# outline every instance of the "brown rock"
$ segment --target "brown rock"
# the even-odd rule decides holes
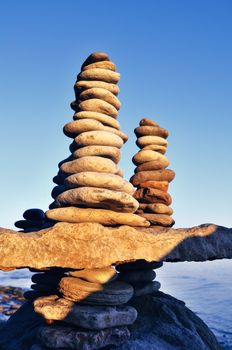
[[[0,263],[1,269],[31,267],[31,268],[42,269],[53,266],[78,269],[79,268],[98,268],[131,261],[143,259],[147,261],[202,261],[219,259],[232,257],[232,229],[210,224],[189,228],[173,229],[161,227],[141,228],[135,228],[127,226],[122,226],[115,228],[108,228],[95,223],[75,224],[63,223],[59,223],[48,229],[30,233],[18,233],[17,231],[0,228],[0,242],[1,250]]]
[[[108,69],[114,71],[116,71],[116,66],[113,62],[109,61],[97,61],[99,62],[95,62],[87,65],[83,67],[83,70],[91,69],[95,68]]]
[[[34,306],[35,312],[43,316],[47,320],[53,320],[65,322],[75,326],[80,327],[87,329],[94,330],[109,328],[119,326],[128,325],[134,323],[137,317],[137,312],[133,307],[127,306],[96,306],[78,305],[71,301],[55,296],[51,296],[49,297],[42,297],[34,301]]]
[[[168,144],[167,140],[161,137],[157,136],[142,136],[137,139],[136,143],[138,146],[138,147],[142,148],[149,145],[155,145],[166,146],[166,148]]]
[[[107,102],[104,101],[100,99],[94,98],[92,99],[86,100],[79,103],[80,102],[75,101],[71,103],[71,108],[76,111],[88,111],[100,113],[108,115],[114,118],[117,118],[118,113],[117,109]]]
[[[139,125],[142,126],[159,126],[158,124],[150,119],[146,118],[144,118],[140,121]]]
[[[111,160],[103,157],[93,156],[87,156],[62,164],[60,168],[62,172],[70,174],[73,174],[81,172],[92,172],[107,173],[111,173],[113,174],[117,172],[118,168],[118,166]]]
[[[118,278],[118,274],[116,270],[111,266],[99,269],[85,269],[73,271],[70,271],[69,276],[80,278],[88,282],[90,282],[104,284],[111,282]]]
[[[100,349],[105,347],[109,345],[114,345],[118,346],[122,344],[128,340],[130,336],[129,330],[125,327],[115,327],[109,328],[102,330],[94,331],[78,330],[75,328],[56,326],[48,326],[46,327],[41,327],[38,332],[38,338],[43,345],[53,349],[54,348],[62,350],[62,348],[70,349],[87,350],[91,350]]]
[[[65,135],[69,137],[74,138],[82,132],[102,130],[114,133],[120,137],[126,142],[128,140],[128,136],[120,130],[110,127],[104,125],[100,122],[96,120],[92,119],[84,119],[80,120],[76,120],[66,124],[63,130]]]
[[[143,202],[156,203],[162,203],[167,205],[167,206],[171,204],[172,203],[172,199],[169,193],[153,188],[139,188],[134,194],[134,198],[135,198],[139,201]]]
[[[113,162],[117,164],[119,162],[121,155],[121,154],[120,150],[116,147],[108,146],[103,146],[99,145],[95,146],[96,145],[89,145],[91,146],[82,147],[74,151],[73,156],[74,159],[80,158],[88,156],[98,156],[108,158],[112,160]]]
[[[89,69],[81,72],[78,77],[78,80],[88,80],[95,81],[97,80],[109,83],[117,84],[120,79],[120,74],[116,72],[106,69],[96,68],[92,68],[94,69]]]
[[[134,174],[130,180],[130,182],[135,186],[136,186],[143,182],[152,180],[153,181],[166,181],[170,182],[174,179],[175,175],[175,173],[173,170],[167,169],[162,169],[164,170],[145,171],[144,171]]]
[[[153,188],[161,190],[167,192],[169,187],[169,185],[168,181],[147,181],[140,183],[139,187],[140,186],[142,188]]]
[[[85,132],[81,134],[75,138],[75,143],[79,146],[100,145],[107,146],[111,146],[119,148],[121,148],[123,144],[123,140],[117,135],[114,134],[110,132],[102,131],[88,131],[90,132]]]
[[[172,216],[173,212],[172,208],[162,203],[153,203],[151,204],[147,204],[146,211],[151,212],[158,214],[164,214]]]
[[[57,208],[47,211],[46,214],[48,218],[56,221],[60,221],[72,223],[97,223],[108,226],[122,225],[126,225],[138,227],[147,227],[150,225],[149,222],[144,219],[140,216],[135,214],[127,213],[121,213],[109,210],[88,208],[66,207],[68,208]]]
[[[155,161],[159,161],[164,164],[167,164],[168,161],[166,157],[158,152],[150,150],[142,150],[135,154],[135,155],[133,158],[133,163],[136,165],[142,164],[146,162]]]
[[[49,285],[45,284],[32,284],[31,286],[31,290],[32,289],[38,292],[48,292],[52,294],[52,293],[56,291],[56,286]]]
[[[81,112],[75,113],[73,117],[74,120],[91,119],[96,120],[100,122],[104,125],[112,127],[119,130],[120,129],[120,125],[118,121],[116,119],[109,116],[105,114],[95,112],[87,111],[83,111]]]
[[[167,158],[162,160],[157,160],[146,162],[142,164],[141,164],[135,168],[135,173],[143,171],[148,171],[164,169],[169,166],[170,163],[169,162]]]
[[[99,283],[91,283],[83,280],[76,277],[64,277],[59,284],[59,291],[66,299],[71,300],[77,302],[81,302],[85,304],[100,305],[119,305],[127,303],[131,299],[133,295],[133,289],[131,285],[124,282],[114,281],[103,285]]]
[[[82,187],[80,186],[96,187],[109,189],[128,193],[132,195],[135,191],[134,187],[131,184],[131,183],[121,177],[120,176],[108,173],[90,172],[82,172],[70,176],[66,178],[65,183],[66,189],[69,188]]]
[[[168,136],[168,131],[165,129],[158,126],[140,126],[135,129],[135,133],[137,137],[144,136],[158,136],[166,139]]]
[[[170,215],[161,214],[157,214],[143,213],[145,214],[140,214],[140,215],[148,220],[153,225],[158,225],[166,227],[172,227],[175,223],[175,222],[172,217],[168,216]]]
[[[121,211],[127,213],[132,213],[137,210],[139,205],[137,201],[130,195],[124,192],[121,192],[105,189],[93,187],[81,187],[79,188],[74,188],[66,191],[59,195],[56,199],[56,203],[61,206],[66,205],[80,205],[84,207],[91,207],[96,208],[107,209],[115,211]]]
[[[143,150],[152,150],[158,152],[162,154],[165,154],[167,150],[167,146],[156,145],[150,144],[152,145],[148,145],[144,147],[143,146]]]
[[[85,100],[92,99],[99,99],[103,100],[108,103],[115,107],[118,111],[120,109],[121,105],[121,104],[117,97],[112,93],[108,90],[103,88],[93,88],[85,90],[80,94],[79,99],[83,101]]]
[[[95,81],[80,80],[75,83],[74,87],[76,94],[76,96],[79,96],[79,92],[83,91],[90,88],[102,88],[106,89],[111,92],[115,95],[118,95],[119,91],[120,91],[118,86],[115,84],[109,83],[102,81],[95,80]]]
[[[93,53],[89,55],[82,65],[81,68],[81,69],[85,69],[83,68],[88,65],[96,62],[109,61],[110,61],[109,57],[106,53],[102,52],[93,52]]]

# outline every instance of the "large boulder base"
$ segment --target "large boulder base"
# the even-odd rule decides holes
[[[133,298],[129,303],[131,306],[136,308],[138,312],[138,317],[134,324],[129,326],[131,337],[126,343],[116,348],[119,350],[182,350],[186,349],[191,350],[222,350],[215,337],[204,322],[190,310],[185,306],[184,302],[178,300],[161,292],[152,295]],[[36,330],[39,326],[43,326],[44,322],[42,318],[33,312],[31,304],[28,302],[16,312],[6,324],[0,332],[0,350],[29,350],[32,345],[37,343],[36,336]],[[108,347],[109,350],[116,349],[113,347]]]
[[[158,227],[140,228],[135,228],[127,226],[122,226],[115,228],[110,228],[97,224],[90,223],[80,224],[59,223],[50,228],[31,233],[23,233],[5,229],[0,229],[0,244],[1,248],[0,259],[0,269],[5,270],[27,267],[42,269],[49,267],[58,267],[79,269],[86,268],[101,268],[115,264],[138,260],[155,261],[167,261],[171,262],[186,261],[203,261],[227,258],[232,258],[232,230],[224,227],[211,224],[202,225],[197,227],[190,228],[174,229]]]

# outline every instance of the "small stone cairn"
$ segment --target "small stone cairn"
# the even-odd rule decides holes
[[[64,126],[65,135],[74,139],[70,146],[71,155],[59,163],[59,172],[53,179],[56,185],[52,191],[53,202],[46,213],[37,210],[37,219],[40,212],[43,224],[50,225],[58,222],[81,223],[86,222],[97,223],[108,226],[124,225],[148,227],[150,224],[148,220],[134,213],[138,210],[139,204],[134,195],[135,190],[132,184],[124,179],[122,172],[118,165],[120,158],[120,149],[128,138],[121,130],[117,119],[120,102],[117,97],[119,90],[117,83],[121,77],[116,71],[116,67],[105,53],[93,53],[86,60],[74,86],[76,99],[70,106],[75,112],[73,120]],[[47,270],[30,270],[36,273],[32,277],[32,290],[25,293],[25,298],[33,302],[35,312],[43,316],[48,324],[38,329],[38,344],[32,345],[31,350],[48,349],[99,349],[109,345],[122,345],[130,336],[128,326],[134,323],[137,317],[137,310],[128,304],[131,298],[155,292],[160,288],[159,282],[153,281],[156,275],[153,269],[158,268],[162,264],[141,262],[112,266],[96,269],[73,270],[61,268],[51,268]],[[30,228],[35,226],[28,224],[19,228]],[[24,219],[29,220],[33,217],[24,214]]]
[[[156,123],[149,119],[145,118],[140,121],[140,126],[135,129],[135,133],[137,137],[137,145],[141,150],[133,156],[133,162],[136,166],[135,173],[130,180],[133,185],[137,187],[134,197],[139,201],[139,208],[136,213],[150,222],[151,225],[169,227],[173,226],[175,222],[171,216],[174,213],[171,207],[172,199],[168,191],[169,183],[174,179],[175,175],[174,170],[166,169],[169,165],[169,161],[165,155],[167,149],[168,141],[167,143],[168,132],[166,129],[162,128]]]

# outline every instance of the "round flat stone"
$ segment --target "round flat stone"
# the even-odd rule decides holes
[[[81,172],[93,172],[106,173],[110,173],[115,174],[118,170],[118,166],[111,160],[103,157],[93,156],[86,156],[63,164],[61,165],[60,170],[65,173],[72,174],[78,173]]]
[[[175,223],[174,219],[168,215],[164,214],[161,214],[146,213],[142,214],[139,214],[147,220],[153,225],[158,226],[168,227],[172,227]]]
[[[136,309],[130,306],[98,306],[80,305],[66,299],[55,296],[48,297],[42,297],[34,301],[34,310],[48,320],[60,321],[79,327],[92,330],[96,330],[121,326],[129,325],[134,323],[137,317],[137,313]]]
[[[82,71],[84,68],[84,67],[90,64],[98,62],[106,61],[110,61],[109,57],[106,53],[102,52],[94,52],[90,54],[84,62],[81,67]]]
[[[152,145],[148,145],[142,148],[144,150],[152,150],[158,152],[162,154],[165,154],[167,150],[167,146],[165,146],[150,144]]]
[[[121,153],[119,149],[119,148],[111,146],[104,146],[100,145],[94,146],[96,145],[92,145],[88,146],[82,147],[74,151],[73,156],[74,159],[81,158],[87,156],[96,156],[108,158],[112,160],[113,162],[117,164],[119,161],[121,157]]]
[[[90,282],[103,284],[108,283],[118,278],[118,274],[116,271],[113,267],[109,266],[110,267],[101,268],[87,269],[72,271],[68,272],[70,276],[80,278],[86,281]]]
[[[145,269],[147,270],[142,270],[122,272],[119,275],[119,279],[126,282],[130,283],[141,282],[150,282],[154,280],[156,276],[156,272],[151,269]]]
[[[96,283],[91,283],[75,277],[64,277],[61,281],[59,285],[59,290],[62,295],[67,299],[77,302],[81,302],[85,304],[100,305],[119,305],[127,303],[131,299],[133,295],[133,287],[125,282],[114,281],[104,285]]]
[[[39,292],[50,292],[51,294],[56,290],[56,286],[44,284],[32,284],[31,286],[31,290],[32,289]]]
[[[27,220],[44,220],[45,216],[44,211],[40,209],[36,208],[34,208],[26,210],[23,214],[23,218]]]
[[[120,80],[120,74],[117,72],[112,71],[107,69],[95,68],[91,69],[89,69],[81,72],[78,76],[78,80],[97,80],[115,84]]]
[[[109,117],[117,118],[118,114],[118,110],[113,106],[107,102],[104,101],[100,99],[94,98],[92,99],[86,100],[81,102],[77,104],[73,103],[71,104],[71,108],[75,110],[76,111],[87,111],[96,112],[104,114],[111,116]]]
[[[123,145],[123,141],[121,137],[110,132],[102,131],[88,131],[90,132],[85,132],[81,134],[75,138],[75,143],[79,146],[100,145],[118,147],[116,148],[121,148]]]
[[[135,155],[132,160],[135,165],[144,164],[142,163],[153,161],[158,161],[165,166],[168,162],[169,165],[169,162],[167,158],[163,155],[158,152],[150,150],[142,150],[135,154]]]
[[[168,181],[146,181],[141,183],[138,185],[142,188],[153,188],[161,190],[167,192],[169,187],[169,185]]]
[[[80,94],[79,99],[83,101],[85,100],[92,99],[94,98],[103,100],[108,103],[115,107],[118,111],[120,109],[121,105],[121,104],[117,97],[112,93],[109,90],[101,88],[93,88],[85,90]]]
[[[85,66],[84,66],[82,70],[92,69],[95,68],[108,69],[114,71],[116,71],[116,66],[113,62],[109,61],[100,61],[96,62],[89,64]]]
[[[51,219],[56,221],[60,221],[72,223],[95,222],[106,226],[125,225],[139,227],[147,227],[151,224],[145,219],[138,215],[129,213],[125,213],[117,212],[110,210],[103,209],[83,208],[79,208],[70,206],[72,207],[57,208],[49,210],[46,213],[47,217]]]
[[[141,126],[159,126],[157,123],[148,118],[145,118],[141,119],[141,120],[139,124]]]
[[[89,171],[91,172],[82,172],[74,174],[66,178],[64,184],[65,182],[66,189],[69,188],[83,187],[81,186],[104,188],[117,191],[124,192],[128,193],[132,195],[134,194],[135,190],[131,183],[124,179],[120,176],[114,174],[98,172],[93,172]]]
[[[74,88],[74,89],[78,97],[80,92],[90,88],[94,88],[97,87],[106,89],[113,93],[114,95],[118,95],[119,91],[120,91],[119,87],[115,84],[109,83],[102,81],[97,80],[91,81],[83,80],[79,80],[75,83]]]
[[[114,118],[102,113],[87,111],[80,111],[82,112],[75,113],[73,117],[74,120],[78,120],[87,119],[96,120],[100,122],[104,125],[112,127],[119,130],[120,129],[120,125],[118,121]]]
[[[167,169],[161,169],[163,170],[146,171],[142,171],[137,173],[131,177],[130,182],[135,186],[136,186],[143,182],[152,180],[153,181],[166,181],[170,182],[174,179],[175,175],[175,173],[173,170]]]
[[[88,208],[89,207],[107,209],[119,212],[121,211],[125,213],[131,213],[135,212],[138,208],[139,204],[136,199],[127,193],[105,189],[93,187],[81,187],[79,188],[74,188],[66,191],[59,195],[56,199],[56,203],[61,206],[66,205],[80,205]]]
[[[157,136],[142,136],[137,139],[136,143],[138,146],[138,147],[142,148],[148,145],[153,145],[153,144],[162,146],[166,146],[166,148],[168,144],[167,140],[161,137]]]
[[[59,186],[55,186],[53,189],[51,193],[52,198],[55,199],[56,199],[57,196],[66,190],[65,186],[61,185],[57,185]]]
[[[33,275],[31,279],[33,283],[38,284],[40,284],[52,286],[57,286],[61,279],[62,278],[66,276],[62,273],[57,274],[49,272],[45,273],[37,273]]]
[[[165,129],[158,126],[142,126],[138,127],[134,130],[137,137],[144,136],[158,136],[163,138],[167,138],[168,136],[168,131]]]
[[[148,283],[133,283],[134,291],[134,297],[137,297],[145,295],[152,294],[158,292],[161,286],[160,282],[156,281]]]
[[[143,203],[162,203],[168,206],[172,203],[172,199],[169,193],[153,188],[139,188],[134,194],[134,198]]]
[[[148,262],[144,260],[137,260],[137,261],[121,264],[116,266],[116,270],[120,272],[132,271],[143,270],[157,269],[163,266],[163,262]]]
[[[18,228],[23,229],[34,228],[38,228],[38,229],[42,227],[43,226],[43,222],[45,221],[41,220],[20,220],[18,221],[17,221],[13,224]]]
[[[144,164],[141,164],[135,168],[135,173],[143,171],[148,171],[159,170],[164,169],[168,167],[170,163],[167,158],[166,159],[160,160],[155,160],[143,163]]]

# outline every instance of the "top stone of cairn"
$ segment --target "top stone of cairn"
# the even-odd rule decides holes
[[[135,190],[131,183],[123,178],[123,174],[118,165],[123,144],[128,140],[128,136],[120,130],[120,125],[117,119],[121,104],[117,96],[119,89],[117,85],[121,75],[116,71],[116,65],[110,59],[108,55],[102,52],[94,52],[84,61],[74,87],[76,100],[71,103],[71,107],[75,112],[72,121],[64,125],[64,134],[73,139],[70,148],[71,154],[64,160],[59,163],[59,171],[53,180],[57,185],[52,191],[53,202],[50,206],[50,210],[46,212],[46,217],[51,220],[77,223],[82,222],[94,222],[106,225],[116,225],[125,224],[133,226],[149,226],[149,222],[144,218],[134,214],[140,205],[133,195]]]

